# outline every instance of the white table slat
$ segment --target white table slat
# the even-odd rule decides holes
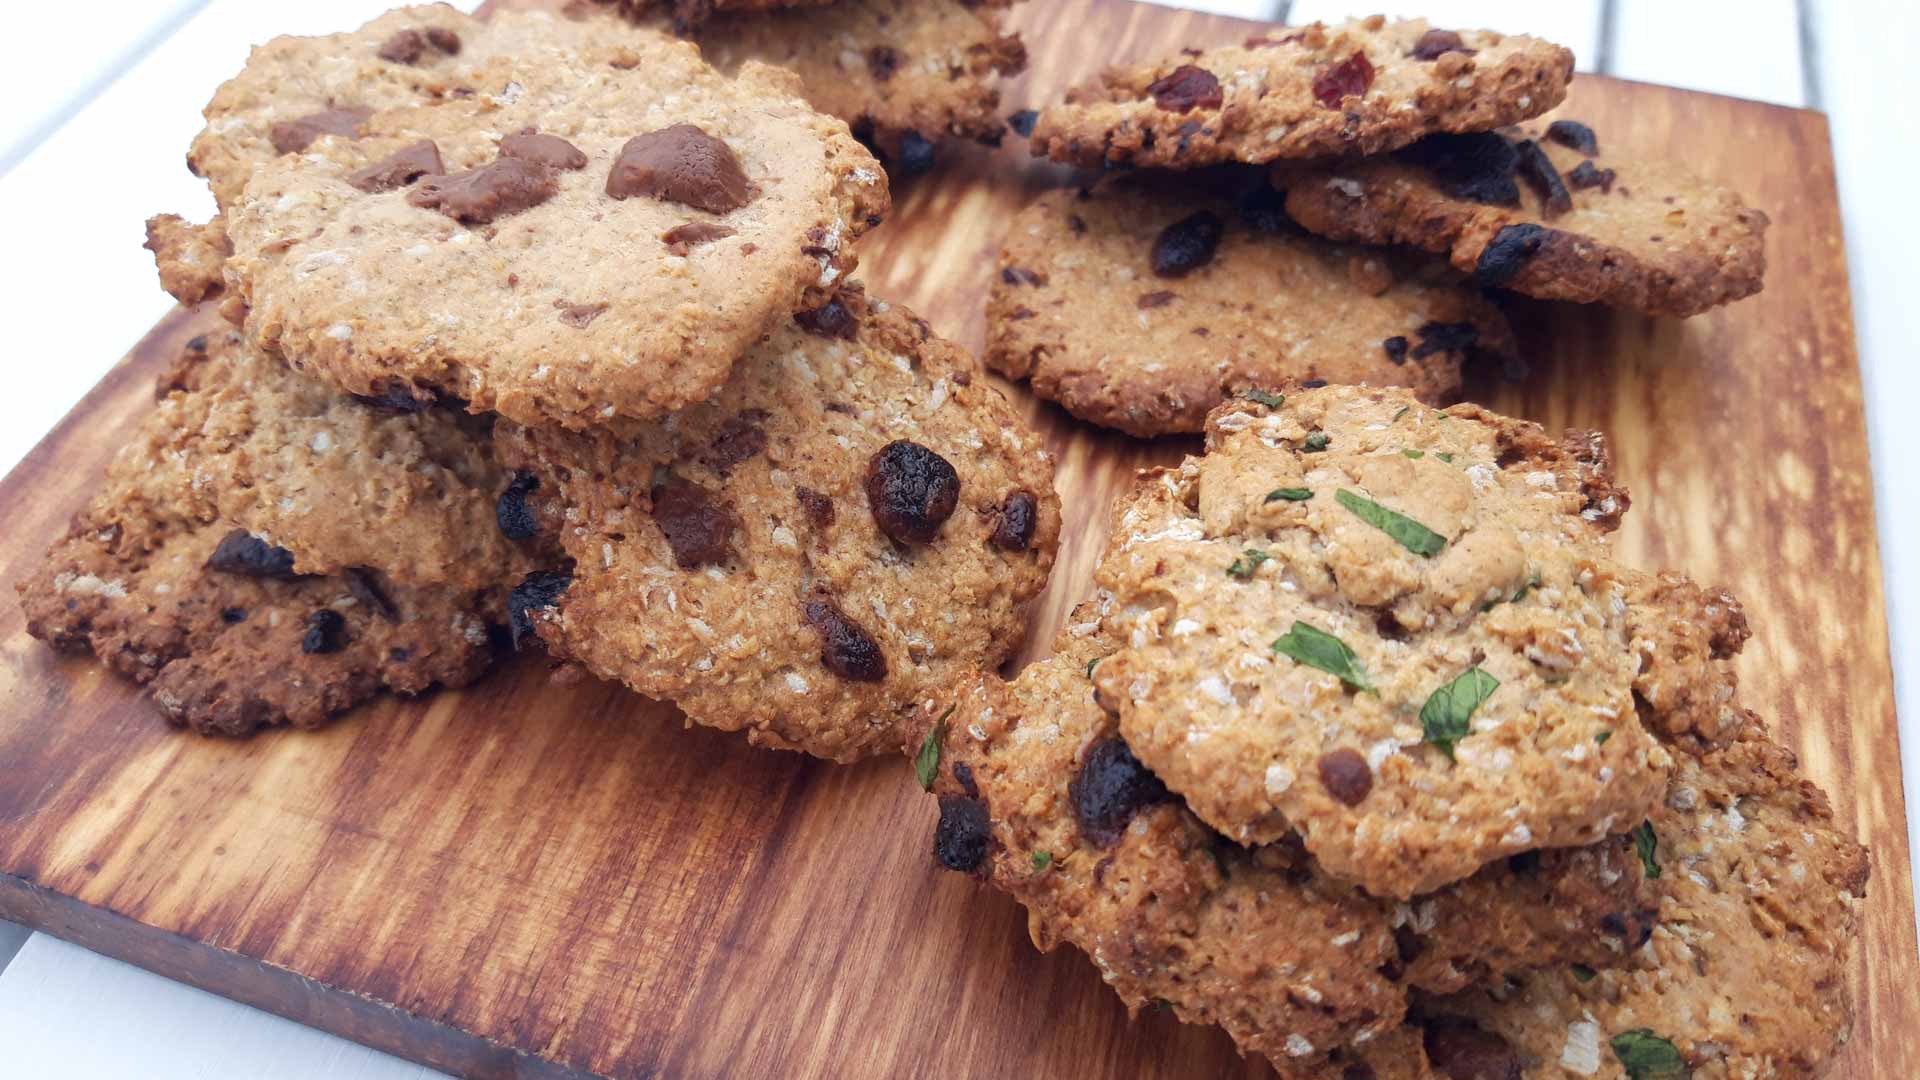
[[[0,973],[4,973],[12,959],[29,937],[30,933],[26,928],[8,922],[0,921]]]
[[[1609,75],[1794,106],[1806,105],[1797,0],[1696,0],[1679,4],[1669,0],[1615,0]]]
[[[1574,50],[1579,71],[1595,71],[1601,38],[1602,6],[1600,0],[1422,0],[1399,0],[1384,4],[1377,0],[1294,0],[1287,20],[1294,24],[1345,19],[1383,13],[1391,17],[1423,17],[1436,27],[1455,29],[1491,29],[1511,34],[1530,34],[1556,42]]]
[[[1285,0],[1146,0],[1161,6],[1191,9],[1217,14],[1264,21],[1274,21],[1278,19]]]

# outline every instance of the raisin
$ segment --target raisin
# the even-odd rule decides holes
[[[895,169],[902,177],[919,176],[931,171],[937,165],[933,144],[917,132],[907,131],[900,136],[899,147],[893,161]]]
[[[304,576],[294,571],[294,555],[285,548],[275,546],[242,530],[233,530],[223,537],[205,564],[208,570],[242,576],[283,580],[293,580]]]
[[[390,623],[398,623],[400,613],[381,582],[376,571],[365,567],[350,567],[341,572],[348,590],[358,601]]]
[[[795,323],[808,332],[824,338],[838,338],[851,341],[856,338],[859,326],[859,315],[837,294],[819,308],[798,312],[793,316]]]
[[[1616,179],[1616,171],[1610,168],[1604,170],[1597,168],[1591,160],[1585,160],[1567,174],[1567,180],[1572,188],[1582,190],[1599,187],[1604,194],[1609,194]]]
[[[514,587],[509,596],[508,607],[511,646],[516,650],[520,648],[522,641],[536,633],[536,613],[553,609],[572,583],[571,571],[534,571]]]
[[[1596,135],[1590,127],[1577,121],[1569,120],[1557,120],[1550,124],[1546,133],[1546,138],[1575,151],[1589,156],[1595,156],[1599,154]]]
[[[223,623],[233,625],[243,622],[249,617],[246,609],[238,607],[228,607],[221,611],[220,616]]]
[[[1572,209],[1570,194],[1557,169],[1544,151],[1532,140],[1522,140],[1515,146],[1519,156],[1519,174],[1542,200],[1542,216],[1549,220]]]
[[[767,436],[760,424],[767,419],[768,414],[762,410],[748,409],[730,418],[713,436],[701,458],[702,463],[724,478],[734,467],[762,452],[767,444]]]
[[[885,654],[877,642],[829,597],[822,595],[806,601],[802,610],[805,620],[818,634],[821,644],[823,665],[833,674],[852,681],[877,682],[885,679],[888,669]]]
[[[1355,51],[1349,58],[1322,71],[1314,80],[1312,89],[1316,100],[1324,107],[1331,109],[1341,108],[1345,97],[1363,97],[1374,81],[1374,68],[1363,51]]]
[[[1168,800],[1172,797],[1164,784],[1135,757],[1125,742],[1117,738],[1107,738],[1089,749],[1079,772],[1069,785],[1069,794],[1080,829],[1091,841],[1102,847],[1109,847],[1116,843],[1133,816],[1141,809]]]
[[[352,398],[362,404],[382,411],[404,414],[422,413],[436,403],[435,395],[430,391],[416,388],[402,382],[384,382],[379,384],[374,394],[368,395],[354,394]]]
[[[1512,281],[1541,250],[1547,241],[1549,230],[1531,222],[1502,227],[1478,258],[1474,274],[1480,285],[1500,286]]]
[[[883,534],[903,543],[930,543],[957,505],[961,482],[952,465],[932,449],[908,440],[895,440],[878,451],[870,461],[864,488],[876,523]]]
[[[991,830],[986,804],[978,799],[956,795],[942,795],[939,800],[940,812],[935,834],[934,849],[935,858],[945,868],[964,873],[974,873],[985,860],[991,843]]]
[[[1317,770],[1322,784],[1335,799],[1348,806],[1356,806],[1367,797],[1373,785],[1373,776],[1365,759],[1355,750],[1343,747],[1323,755],[1318,761]]]
[[[1251,229],[1259,233],[1282,235],[1298,235],[1303,232],[1285,211],[1286,192],[1263,183],[1242,194],[1237,201],[1237,209],[1242,222]]]
[[[1136,300],[1136,307],[1141,310],[1150,310],[1164,306],[1176,299],[1177,294],[1171,291],[1161,290],[1140,294]]]
[[[1413,359],[1421,359],[1440,353],[1456,353],[1464,355],[1476,344],[1480,333],[1478,327],[1470,322],[1446,323],[1430,321],[1419,327],[1417,331],[1421,343],[1412,349]]]
[[[738,524],[730,506],[708,489],[679,477],[672,477],[651,490],[651,516],[671,550],[678,568],[689,569],[726,562],[731,553],[731,538]]]
[[[1505,1039],[1462,1019],[1444,1018],[1428,1024],[1423,1031],[1423,1043],[1432,1065],[1449,1080],[1521,1080],[1523,1073],[1520,1059]]]
[[[797,500],[815,528],[824,530],[832,524],[835,518],[835,510],[831,498],[824,493],[805,487],[796,487],[795,491]]]
[[[539,531],[538,515],[528,499],[529,495],[539,489],[541,483],[533,473],[522,471],[516,473],[496,502],[496,522],[501,533],[508,539],[519,541],[533,538]]]
[[[1044,274],[1027,268],[1015,266],[1002,268],[1000,280],[1009,285],[1039,286],[1045,284],[1047,279]]]
[[[1008,119],[1008,125],[1014,132],[1022,137],[1031,137],[1038,115],[1037,111],[1032,109],[1023,109],[1012,114]]]
[[[998,521],[989,541],[996,547],[1010,551],[1025,551],[1030,547],[1038,522],[1038,507],[1036,498],[1029,492],[1022,490],[1010,494],[1002,504]]]
[[[1433,29],[1426,32],[1417,42],[1409,55],[1416,60],[1431,61],[1451,52],[1458,52],[1469,56],[1475,54],[1476,50],[1466,47],[1458,33],[1450,30]]]
[[[889,46],[879,45],[869,49],[866,55],[866,62],[869,72],[876,81],[886,82],[896,73],[902,62],[902,57],[899,51]]]
[[[1151,266],[1154,274],[1164,278],[1182,277],[1207,264],[1212,260],[1224,230],[1223,224],[1218,216],[1208,211],[1201,211],[1166,226],[1156,238],[1151,250]]]
[[[1428,171],[1442,190],[1450,196],[1490,205],[1519,206],[1519,191],[1514,175],[1519,163],[1519,155],[1512,142],[1497,133],[1485,132],[1472,134],[1435,134],[1422,139],[1399,152],[1399,157]]]
[[[1390,362],[1396,365],[1403,365],[1407,359],[1409,348],[1408,338],[1400,334],[1384,339],[1382,346]]]
[[[332,609],[321,609],[310,613],[301,644],[302,652],[309,655],[335,653],[344,649],[348,642],[345,618]]]
[[[1179,67],[1167,75],[1151,83],[1146,90],[1160,109],[1180,113],[1187,113],[1195,108],[1216,109],[1223,105],[1222,87],[1217,77],[1205,69],[1188,63]]]

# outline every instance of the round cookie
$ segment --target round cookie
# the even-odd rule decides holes
[[[675,701],[694,723],[747,732],[752,742],[844,761],[901,746],[903,720],[917,705],[980,666],[995,666],[1017,646],[1054,557],[1060,518],[1049,458],[1040,442],[964,352],[940,339],[908,311],[847,288],[822,308],[794,316],[740,361],[731,380],[712,399],[660,423],[578,433],[513,427],[499,434],[510,461],[533,472],[575,569],[552,605],[529,605],[540,635],[557,653],[649,696]]]
[[[1127,646],[1095,673],[1130,746],[1201,818],[1242,843],[1268,842],[1295,830],[1329,871],[1384,896],[1407,897],[1465,877],[1490,861],[1530,850],[1584,845],[1632,827],[1660,794],[1670,757],[1638,720],[1632,691],[1640,663],[1627,602],[1631,583],[1599,538],[1625,508],[1596,435],[1554,443],[1536,427],[1463,405],[1436,413],[1402,391],[1333,387],[1223,405],[1209,418],[1207,455],[1142,479],[1116,512],[1115,545],[1095,575],[1122,605],[1115,618]]]
[[[736,357],[855,264],[851,242],[887,210],[886,176],[840,121],[811,110],[790,73],[751,63],[729,80],[703,63],[695,46],[600,15],[593,43],[570,48],[578,29],[547,39],[525,31],[539,45],[468,70],[473,93],[371,115],[359,139],[321,138],[303,152],[262,162],[226,216],[233,253],[225,265],[228,287],[248,308],[245,330],[260,347],[351,393],[453,397],[526,423],[585,427],[620,417],[649,419],[702,400],[724,380]],[[496,21],[570,27],[566,21],[508,11]]]
[[[1408,245],[1440,253],[1481,282],[1540,298],[1605,304],[1659,316],[1688,317],[1761,291],[1764,277],[1766,214],[1746,206],[1738,194],[1666,163],[1641,161],[1613,152],[1590,127],[1565,117],[1497,132],[1432,137],[1390,156],[1280,171],[1275,181],[1288,187],[1287,210],[1305,228],[1333,239]]]
[[[1185,173],[1107,181],[1090,191],[1050,190],[1020,212],[1008,227],[988,304],[987,364],[1085,420],[1141,436],[1201,431],[1207,412],[1234,391],[1314,382],[1406,386],[1425,404],[1442,404],[1459,393],[1461,362],[1471,353],[1511,354],[1515,346],[1505,318],[1443,267],[1418,267],[1376,251],[1337,248],[1300,233],[1278,208],[1279,195],[1259,179],[1235,201],[1224,178]]]
[[[1032,133],[1033,154],[1093,168],[1111,164],[1188,168],[1228,161],[1263,163],[1275,160],[1382,153],[1436,132],[1480,131],[1534,117],[1560,103],[1573,70],[1573,54],[1559,46],[1527,36],[1433,29],[1423,20],[1392,21],[1376,16],[1331,25],[1273,28],[1238,45],[1183,52],[1153,63],[1110,68],[1095,80],[1068,92],[1065,102],[1041,109]]]

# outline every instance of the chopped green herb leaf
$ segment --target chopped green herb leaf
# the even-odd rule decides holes
[[[1095,667],[1103,658],[1096,657],[1088,662],[1085,669],[1085,674],[1088,679],[1092,678]]]
[[[1539,587],[1542,583],[1542,579],[1536,571],[1530,576],[1529,580],[1522,584],[1513,595],[1510,602],[1517,603],[1523,600],[1530,590]]]
[[[1420,718],[1424,738],[1444,752],[1451,760],[1454,756],[1455,744],[1472,732],[1469,721],[1473,713],[1500,685],[1497,679],[1475,666],[1431,694],[1421,709]]]
[[[1396,422],[1406,414],[1410,410],[1411,406],[1403,405],[1394,415],[1391,422]]]
[[[1039,851],[1032,854],[1032,861],[1033,873],[1037,875],[1047,870],[1054,860],[1051,852]]]
[[[1271,558],[1267,552],[1253,548],[1246,548],[1242,555],[1226,568],[1226,572],[1229,576],[1242,579],[1250,579],[1260,565]]]
[[[1576,980],[1583,984],[1589,982],[1595,978],[1597,974],[1593,968],[1578,963],[1571,965],[1571,970]]]
[[[1275,489],[1267,494],[1264,501],[1269,503],[1275,501],[1291,501],[1295,502],[1309,500],[1313,497],[1313,493],[1310,489],[1302,487],[1285,487]]]
[[[1659,879],[1662,871],[1657,858],[1658,840],[1650,821],[1644,821],[1632,831],[1635,847],[1648,879]]]
[[[1336,498],[1339,503],[1368,523],[1380,529],[1414,553],[1427,557],[1437,555],[1446,544],[1446,539],[1416,521],[1346,489],[1336,492]]]
[[[1373,687],[1354,652],[1341,640],[1302,621],[1295,621],[1288,633],[1273,642],[1272,650],[1305,665],[1336,675],[1345,684],[1357,691],[1374,691]]]
[[[1596,744],[1603,745],[1612,737],[1613,732],[1609,729],[1604,729],[1594,735],[1594,741]]]
[[[1454,455],[1448,452],[1436,452],[1435,456],[1440,460],[1447,463],[1452,463],[1454,459]]]
[[[914,759],[914,766],[917,777],[924,791],[930,791],[938,773],[944,739],[947,731],[947,719],[954,712],[955,706],[949,706],[926,736]]]
[[[1409,448],[1402,451],[1403,455],[1409,459],[1416,460],[1423,458],[1425,455],[1424,451]]]
[[[1284,396],[1257,389],[1247,389],[1240,392],[1240,396],[1245,399],[1253,401],[1269,408],[1279,408],[1284,402]]]
[[[1630,1080],[1661,1080],[1690,1077],[1691,1073],[1677,1047],[1670,1041],[1654,1034],[1650,1029],[1640,1028],[1614,1036],[1609,1044]]]
[[[1327,449],[1330,444],[1330,436],[1324,432],[1313,432],[1306,436],[1302,444],[1302,452],[1309,453],[1321,452]]]

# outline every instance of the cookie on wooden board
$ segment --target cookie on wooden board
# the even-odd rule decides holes
[[[1273,28],[1237,45],[1186,51],[1154,62],[1110,68],[1095,80],[1069,91],[1064,102],[1041,108],[1031,136],[1033,154],[1088,167],[1116,164],[1184,168],[1229,161],[1251,162],[1382,153],[1436,132],[1481,131],[1531,118],[1560,104],[1574,67],[1569,50],[1535,38],[1477,30],[1457,32],[1433,28],[1424,20],[1390,21],[1374,16],[1340,23]]]
[[[582,45],[577,25],[537,13],[501,13],[494,22],[576,28],[547,37],[530,28],[518,32],[533,44],[465,71],[472,92],[424,105],[373,112],[359,127],[359,139],[321,138],[303,151],[262,162],[224,216],[233,250],[224,267],[229,289],[247,309],[246,332],[262,348],[350,393],[452,397],[524,422],[583,427],[619,417],[650,419],[701,400],[723,382],[736,356],[854,266],[853,243],[888,207],[885,173],[839,121],[807,106],[791,73],[751,62],[731,79],[705,65],[694,46],[600,12],[583,17],[598,30]]]
[[[190,307],[224,294],[223,264],[230,251],[222,218],[217,215],[206,224],[193,224],[174,214],[161,214],[147,219],[145,248],[153,254],[162,288],[184,306]]]
[[[1696,177],[1683,167],[1617,152],[1610,139],[1569,115],[1495,132],[1433,136],[1389,156],[1279,170],[1276,182],[1288,187],[1287,210],[1303,227],[1330,238],[1376,244],[1404,244],[1447,255],[1454,265],[1483,283],[1546,299],[1608,304],[1653,315],[1687,317],[1754,294],[1764,285],[1766,216],[1729,189]]]
[[[1115,178],[1087,191],[1047,191],[1017,215],[1008,227],[988,302],[987,364],[1083,419],[1139,436],[1201,431],[1207,412],[1237,390],[1317,382],[1405,386],[1426,404],[1443,404],[1458,395],[1462,360],[1475,353],[1511,355],[1512,333],[1503,315],[1445,267],[1427,266],[1371,249],[1335,247],[1306,235],[1285,219],[1277,193],[1262,179],[1185,173]]]
[[[747,732],[752,742],[845,761],[901,746],[903,722],[916,706],[980,667],[997,666],[1022,640],[1028,609],[1052,566],[1060,522],[1049,458],[1035,435],[963,351],[939,338],[909,311],[847,287],[825,306],[790,318],[745,358],[715,397],[657,424],[581,432],[503,426],[499,436],[510,460],[540,479],[538,497],[575,564],[570,581],[549,579],[548,595],[527,617],[554,652],[651,697],[672,700],[697,724]]]
[[[1551,440],[1537,427],[1465,405],[1434,412],[1399,390],[1334,387],[1224,405],[1209,418],[1206,455],[1143,477],[1116,509],[1115,541],[1095,578],[1117,596],[1124,648],[1095,672],[1130,746],[1201,818],[1242,843],[1270,842],[1295,830],[1328,871],[1384,896],[1407,897],[1467,876],[1488,862],[1534,849],[1585,845],[1632,827],[1660,795],[1671,757],[1635,715],[1638,626],[1626,602],[1638,578],[1617,566],[1600,538],[1625,507],[1597,435]]]
[[[276,367],[248,356],[235,340],[199,340],[159,382],[160,404],[109,468],[99,493],[18,587],[29,633],[63,652],[92,652],[116,671],[147,687],[169,720],[210,733],[241,734],[277,723],[313,727],[386,689],[407,694],[472,682],[497,655],[491,628],[503,622],[517,563],[511,556],[437,582],[412,582],[379,566],[420,566],[423,551],[465,551],[476,538],[448,499],[432,509],[433,496],[409,474],[438,472],[446,487],[461,487],[463,464],[414,456],[447,418],[356,418],[346,413],[373,407],[347,402],[306,415],[267,416],[264,406],[314,400],[286,392]],[[306,574],[293,553],[240,527],[225,511],[276,524],[313,542],[341,542],[325,574]],[[261,395],[250,413],[233,402],[250,389]],[[460,536],[433,536],[435,517]],[[305,437],[298,447],[274,441]]]

